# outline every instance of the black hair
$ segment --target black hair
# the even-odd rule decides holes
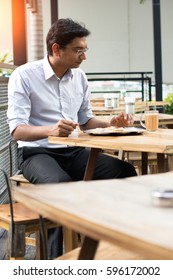
[[[85,28],[85,26],[76,22],[69,18],[65,18],[67,19],[60,19],[58,20],[54,23],[53,24],[49,30],[46,38],[47,50],[48,55],[52,55],[52,45],[55,43],[59,44],[62,49],[74,39],[77,37],[87,37],[90,33],[90,31],[89,30]]]

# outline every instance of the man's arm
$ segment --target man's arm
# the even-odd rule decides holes
[[[63,120],[58,121],[54,126],[31,126],[24,124],[19,125],[12,133],[12,135],[15,140],[28,141],[34,141],[46,138],[49,136],[56,136],[65,137],[69,135],[75,129],[78,124],[72,121],[61,119]]]
[[[112,126],[119,127],[123,127],[128,126],[133,124],[133,119],[131,115],[127,115],[123,113],[119,114],[121,115],[115,116],[110,120],[110,122],[103,121],[95,118],[91,118],[86,124],[80,126],[81,131],[82,130],[93,129],[99,127],[103,128],[106,127]]]

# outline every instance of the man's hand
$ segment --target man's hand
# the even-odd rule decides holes
[[[63,120],[58,121],[54,127],[52,128],[51,132],[51,136],[67,137],[71,134],[78,124],[79,123],[74,122],[70,120],[61,119]]]
[[[129,115],[128,113],[128,115],[124,113],[122,113],[116,117],[113,117],[110,121],[110,126],[125,127],[131,125],[133,125],[134,121],[132,115]]]

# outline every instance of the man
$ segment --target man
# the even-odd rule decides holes
[[[82,61],[86,59],[87,43],[86,38],[90,33],[85,27],[70,19],[60,19],[53,24],[48,33],[46,38],[47,46],[47,56],[42,60],[28,63],[17,68],[10,77],[9,86],[8,120],[12,137],[18,141],[19,153],[19,166],[25,177],[31,182],[35,184],[42,183],[48,183],[83,180],[84,173],[89,153],[89,149],[74,147],[70,147],[66,145],[52,145],[48,143],[48,136],[69,136],[79,123],[81,131],[98,127],[119,126],[125,126],[132,122],[131,117],[123,114],[112,118],[110,123],[95,119],[92,113],[90,103],[90,94],[87,79],[84,73],[79,67]],[[128,163],[106,155],[100,154],[98,158],[94,174],[93,179],[101,179],[122,178],[130,176],[136,176],[136,172],[133,166]],[[52,242],[49,248],[49,257],[55,257],[62,252],[55,248],[56,239],[53,232],[49,240],[52,238]]]

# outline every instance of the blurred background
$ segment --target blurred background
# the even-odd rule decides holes
[[[84,23],[91,32],[91,36],[88,37],[88,43],[89,51],[87,54],[87,59],[82,65],[83,70],[88,73],[103,72],[152,72],[151,77],[154,86],[156,82],[156,71],[159,71],[158,76],[159,80],[162,84],[162,93],[157,94],[164,99],[167,94],[173,92],[173,78],[172,71],[173,57],[171,54],[173,47],[173,38],[172,33],[173,19],[172,15],[173,7],[173,1],[167,0],[162,0],[158,1],[152,0],[146,0],[142,1],[138,0],[87,0],[28,0],[0,0],[0,54],[9,53],[17,66],[28,61],[42,58],[46,53],[45,37],[54,19],[69,17],[77,21]],[[154,26],[153,6],[158,6],[159,2],[160,17],[158,22],[158,13],[156,10],[156,22],[158,26]],[[159,40],[155,39],[154,34],[154,28],[158,33],[160,27],[160,34],[161,46],[159,46]],[[112,84],[110,81],[107,86],[112,89],[112,86],[122,88],[123,84]],[[90,86],[96,88],[103,86],[95,83]],[[155,90],[153,86],[152,92],[153,98],[155,98]],[[132,87],[132,84],[126,84],[125,88]],[[156,60],[161,63],[155,66]],[[158,50],[157,58],[154,58]],[[139,85],[134,83],[135,88]],[[155,47],[154,40],[157,41]]]

